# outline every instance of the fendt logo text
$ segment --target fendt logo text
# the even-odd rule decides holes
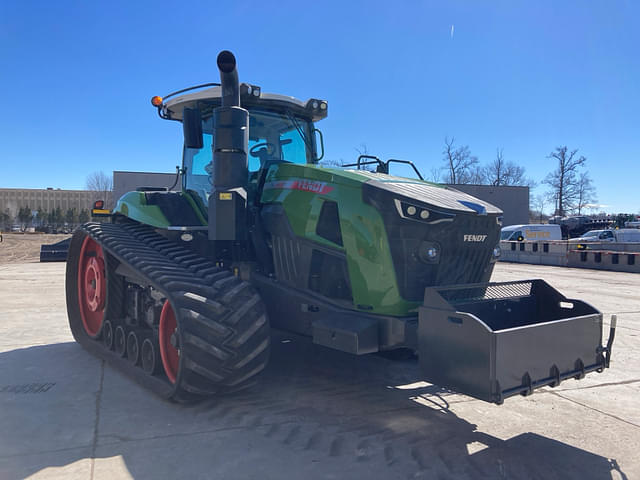
[[[466,242],[484,242],[487,237],[487,235],[463,235],[463,241]]]

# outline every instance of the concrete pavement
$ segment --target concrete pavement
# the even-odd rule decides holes
[[[477,401],[420,381],[416,361],[392,361],[377,355],[356,357],[315,346],[305,339],[279,332],[274,334],[271,363],[258,385],[250,390],[187,407],[160,400],[75,344],[67,327],[64,293],[64,264],[29,264],[0,265],[0,478],[92,479],[135,478],[214,478],[218,479],[345,478],[553,478],[640,479],[640,275],[504,263],[498,264],[493,281],[542,277],[567,295],[590,302],[606,314],[618,313],[618,330],[611,369],[581,381],[567,380],[557,389],[545,388],[529,397],[515,397],[498,406]]]

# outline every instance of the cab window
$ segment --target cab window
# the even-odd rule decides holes
[[[312,162],[314,157],[310,134],[311,130],[309,122],[286,114],[264,111],[253,110],[250,115],[249,142],[249,172],[256,172],[266,163],[270,161],[281,161],[293,163],[304,164]]]
[[[287,162],[300,164],[313,163],[315,158],[315,146],[312,140],[313,124],[306,119],[294,116],[290,113],[281,113],[258,110],[251,110],[249,120],[248,169],[250,173],[254,173],[261,169],[267,162],[274,161]],[[185,180],[186,188],[197,192],[203,199],[206,205],[209,192],[211,188],[213,171],[212,158],[213,126],[212,117],[203,119],[203,148],[199,149],[184,148],[183,164],[186,169]]]
[[[203,148],[195,151],[195,152],[191,159],[191,166],[190,170],[193,175],[207,175],[211,172],[207,172],[207,165],[211,162],[212,154],[211,148],[213,137],[211,134],[205,133],[203,135]]]

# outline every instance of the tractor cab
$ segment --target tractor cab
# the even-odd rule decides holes
[[[265,171],[265,167],[280,163],[311,164],[317,163],[322,157],[324,148],[320,131],[316,129],[314,123],[326,117],[328,112],[326,100],[310,99],[304,102],[295,98],[276,94],[262,93],[259,87],[247,84],[240,84],[241,103],[249,113],[248,172],[248,185],[251,190],[256,190],[261,171]],[[159,106],[159,115],[164,118],[183,122],[185,130],[191,129],[197,131],[196,136],[203,140],[191,146],[185,141],[183,153],[183,190],[195,192],[207,206],[213,183],[213,174],[212,151],[214,126],[213,117],[213,110],[221,105],[222,87],[215,87],[175,98]],[[193,126],[189,118],[184,118],[183,113],[185,109],[197,112],[195,117],[200,126]]]

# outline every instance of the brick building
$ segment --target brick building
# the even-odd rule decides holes
[[[104,196],[101,192],[82,190],[40,189],[24,189],[0,188],[0,213],[8,212],[11,217],[16,216],[20,208],[28,207],[32,210],[37,210],[41,208],[48,212],[52,211],[59,207],[65,213],[68,209],[75,209],[79,212],[83,210],[91,210],[94,201]]]

